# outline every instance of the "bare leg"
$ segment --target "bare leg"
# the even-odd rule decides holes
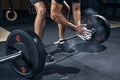
[[[65,33],[66,28],[64,27],[62,26],[64,25],[58,24],[59,34],[59,40],[60,40],[64,39]],[[68,5],[64,0],[64,3],[62,11],[63,14],[67,19],[69,16],[70,9]]]
[[[59,40],[62,40],[64,38],[65,34],[65,27],[64,27],[60,24],[58,24],[59,34]]]
[[[77,3],[73,2],[72,7],[73,17],[75,25],[79,26],[81,23],[81,14],[80,7],[80,3]]]
[[[38,3],[34,4],[36,11],[37,14],[35,19],[34,26],[35,32],[42,40],[43,36],[43,33],[44,29],[43,31],[46,17],[46,10],[47,12],[46,8],[45,3],[41,1],[42,2],[36,2]]]

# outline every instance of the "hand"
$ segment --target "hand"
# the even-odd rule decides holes
[[[92,35],[92,31],[87,29],[85,26],[87,25],[85,24],[81,24],[81,25],[77,27],[77,31],[76,32],[78,36],[84,40],[88,40],[91,39]]]
[[[76,27],[76,32],[77,34],[81,34],[81,36],[86,29],[84,27],[88,24],[80,24],[80,25]]]

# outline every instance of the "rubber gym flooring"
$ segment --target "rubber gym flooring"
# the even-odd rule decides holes
[[[111,30],[111,34],[109,38],[106,42],[102,43],[106,48],[104,51],[98,52],[87,52],[78,50],[77,54],[76,54],[57,63],[52,65],[46,66],[43,71],[34,78],[34,80],[120,80],[120,28],[112,28]],[[55,23],[49,19],[48,19],[46,23],[47,23],[45,29],[44,37],[43,42],[45,45],[57,40],[58,40],[58,31],[56,23]],[[0,80],[27,80],[25,79],[24,79],[15,74],[12,70],[9,65],[9,63],[4,63],[6,64],[0,64]],[[29,29],[33,30],[33,23],[29,23],[23,24],[16,24],[3,26],[6,30],[11,32],[12,30],[19,29]],[[5,54],[5,40],[4,38],[3,41],[0,42],[0,56],[6,55]],[[69,41],[68,42],[73,46],[78,43],[83,43],[85,42],[80,39],[76,38]],[[67,29],[66,33],[66,37],[73,35],[74,35],[74,32],[70,31],[72,30]],[[56,58],[60,57],[71,54],[69,53],[59,53],[57,57]],[[1,39],[1,35],[0,33],[0,37]],[[6,33],[8,33],[7,31]],[[53,49],[52,47],[51,49]]]

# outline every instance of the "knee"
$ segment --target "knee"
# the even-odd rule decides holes
[[[46,8],[40,8],[36,10],[37,16],[42,17],[40,18],[45,18],[47,13],[47,12]]]
[[[55,12],[53,12],[50,14],[50,18],[55,21],[57,18],[58,14]]]
[[[79,5],[75,5],[73,8],[74,11],[80,11],[80,6]]]

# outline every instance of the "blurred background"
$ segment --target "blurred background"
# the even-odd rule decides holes
[[[12,22],[6,19],[5,14],[6,12],[9,8],[9,2],[10,4],[9,0],[0,0],[0,20],[1,24],[14,23],[21,23],[21,22],[25,23],[31,21],[33,22],[35,16],[35,12],[32,5],[30,4],[29,0],[11,0],[12,5],[14,10],[16,11],[18,16],[17,19],[18,20],[12,21]],[[119,11],[120,7],[120,0],[93,0],[95,1],[91,0],[81,0],[81,10],[82,14],[84,11],[85,10],[89,8],[90,8],[99,14],[100,14],[107,18],[108,20],[113,21],[119,22],[120,20],[120,9]],[[67,0],[68,3],[71,4],[71,0]],[[29,18],[29,20],[27,20],[25,19]]]

